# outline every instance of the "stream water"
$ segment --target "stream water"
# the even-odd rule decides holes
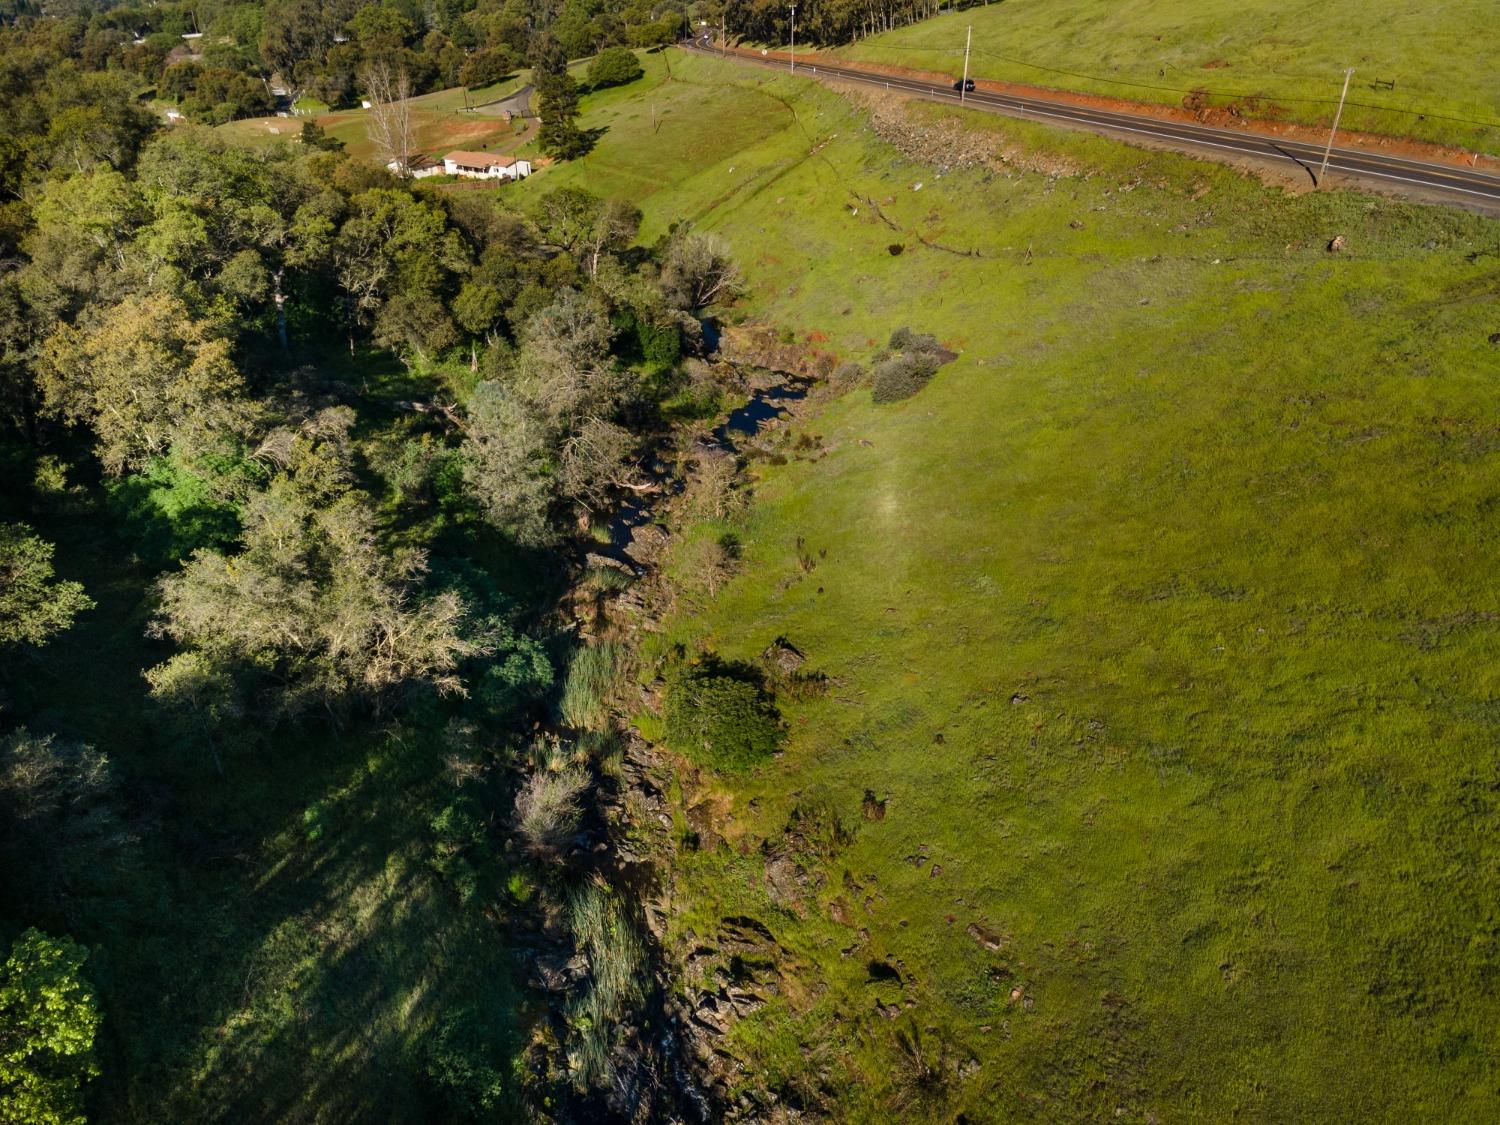
[[[759,433],[769,422],[787,415],[788,404],[805,398],[808,392],[807,384],[787,383],[755,391],[746,403],[729,414],[726,420],[712,431],[712,445],[735,454],[740,454],[740,442]],[[653,522],[652,505],[649,501],[625,500],[608,524],[609,543],[601,546],[600,553],[635,566],[627,553],[634,540],[636,529]]]
[[[785,383],[754,392],[746,404],[731,412],[725,422],[714,429],[713,436],[717,444],[732,452],[740,452],[736,443],[756,434],[769,422],[787,414],[786,403],[798,401],[806,397],[807,386],[796,383]]]

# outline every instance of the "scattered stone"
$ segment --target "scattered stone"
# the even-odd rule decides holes
[[[783,675],[792,675],[805,663],[806,657],[784,637],[778,637],[762,654],[762,660],[771,668]]]
[[[717,829],[714,818],[715,810],[711,801],[704,800],[686,809],[686,819],[696,838],[697,850],[711,852],[717,849],[723,841],[723,837]]]
[[[1012,705],[1018,705],[1023,704],[1029,701],[1029,695],[1018,692],[1013,694],[1010,700]]]
[[[767,859],[764,870],[764,884],[771,899],[778,906],[792,910],[800,916],[803,912],[803,900],[798,888],[806,884],[806,874],[789,855],[773,855]]]
[[[877,798],[873,790],[865,789],[863,804],[863,816],[869,820],[880,821],[884,819],[886,814],[886,800]]]
[[[966,928],[966,932],[978,943],[987,950],[996,951],[1004,947],[1005,941],[1003,936],[976,922],[971,922]]]
[[[633,576],[634,573],[628,564],[618,559],[596,553],[590,553],[585,556],[585,564],[588,568],[597,570],[614,569]]]
[[[1347,243],[1344,236],[1338,235],[1333,238],[1327,245],[1327,251],[1333,253],[1340,252],[1346,249]]]
[[[1488,337],[1488,342],[1492,345],[1500,346],[1500,332],[1495,332]]]
[[[942,865],[934,863],[929,874],[929,878],[937,877],[943,874],[944,869]]]

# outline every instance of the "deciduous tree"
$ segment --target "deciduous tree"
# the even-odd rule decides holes
[[[246,435],[255,413],[246,397],[243,381],[231,359],[229,343],[213,325],[192,318],[181,300],[160,292],[128,298],[85,327],[62,326],[46,343],[39,378],[45,409],[73,424],[84,423],[94,430],[96,452],[107,471],[115,475],[130,467],[139,467],[177,442],[190,450],[205,449],[220,437]]]
[[[19,643],[40,644],[70,625],[76,615],[94,605],[79,583],[55,580],[52,563],[53,545],[32,534],[31,529],[21,524],[0,524],[0,646]]]
[[[0,976],[0,1119],[18,1125],[84,1125],[82,1090],[85,1083],[99,1074],[93,1046],[101,1020],[93,990],[80,973],[88,951],[67,938],[54,938],[30,928],[14,941]]]

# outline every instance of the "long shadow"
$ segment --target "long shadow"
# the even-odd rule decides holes
[[[205,752],[176,740],[151,702],[143,672],[171,652],[145,635],[157,567],[133,555],[132,542],[90,479],[84,489],[47,500],[7,497],[6,518],[23,518],[57,546],[58,575],[81,581],[98,606],[24,664],[8,662],[4,722],[89,743],[110,757],[120,780],[120,800],[137,839],[127,852],[100,853],[98,877],[79,883],[64,907],[6,898],[5,926],[35,925],[74,937],[92,950],[85,971],[99,992],[104,1020],[99,1046],[103,1076],[90,1087],[91,1119],[105,1121],[453,1120],[461,1115],[444,1089],[453,1074],[506,1074],[519,1003],[516,962],[495,919],[496,894],[467,903],[431,869],[432,819],[454,795],[443,778],[440,710],[424,729],[399,737],[366,721],[339,733],[325,726],[261,730],[260,716],[249,715],[242,726],[261,735],[217,770]],[[452,1013],[472,1027],[462,1034],[443,1032]],[[434,1054],[434,1044],[459,1053],[457,1062]]]
[[[1270,147],[1276,152],[1294,163],[1306,172],[1313,187],[1318,187],[1318,176],[1310,164],[1304,162],[1302,158],[1278,144],[1271,143]]]

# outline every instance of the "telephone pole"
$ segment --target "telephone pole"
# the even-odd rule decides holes
[[[721,10],[721,58],[727,57],[727,7]]]
[[[1340,122],[1351,78],[1355,68],[1346,68],[1342,92],[1325,151],[1318,179],[1317,187],[1321,188],[1325,177],[1331,152]]]
[[[791,7],[791,38],[789,51],[791,72],[795,73],[795,20],[796,6],[794,3]]]
[[[972,38],[972,25],[969,25],[967,32],[965,52],[964,56],[963,75],[960,85],[960,101],[962,105],[965,101],[967,89],[970,53]]]

